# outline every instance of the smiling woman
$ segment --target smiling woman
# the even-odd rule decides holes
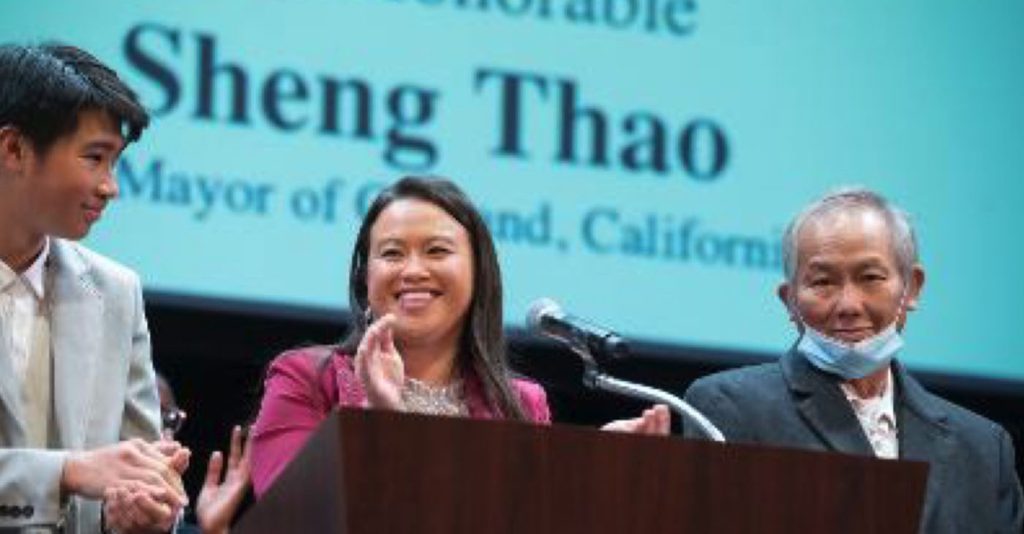
[[[492,238],[478,211],[450,180],[409,177],[383,190],[370,206],[358,234],[352,255],[349,282],[350,308],[357,320],[348,338],[340,345],[300,349],[280,355],[269,368],[261,408],[253,429],[252,474],[256,495],[263,494],[324,418],[336,406],[363,407],[487,419],[502,418],[548,423],[551,419],[544,390],[534,383],[512,377],[507,362],[503,332],[501,274]]]
[[[473,250],[466,230],[442,209],[429,202],[413,198],[397,199],[380,213],[370,233],[370,246],[366,277],[368,303],[371,318],[393,316],[392,324],[403,354],[406,369],[426,381],[442,383],[450,380],[456,352],[473,291]]]

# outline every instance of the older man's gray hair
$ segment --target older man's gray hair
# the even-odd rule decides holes
[[[787,228],[783,240],[783,259],[786,279],[790,282],[795,282],[798,260],[797,242],[800,231],[807,222],[824,218],[840,212],[861,211],[874,211],[882,215],[890,231],[894,256],[904,282],[908,280],[913,267],[918,263],[918,254],[916,238],[907,213],[892,204],[879,194],[862,187],[844,187],[834,191],[806,206],[791,222]]]

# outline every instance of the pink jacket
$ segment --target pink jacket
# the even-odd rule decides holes
[[[352,358],[333,347],[318,346],[290,351],[277,357],[268,370],[260,412],[252,428],[251,455],[251,474],[255,492],[258,498],[264,493],[321,422],[335,406],[360,407],[365,406],[366,395],[354,371]],[[512,384],[529,419],[536,423],[550,424],[550,413],[544,390],[536,383],[515,379]],[[485,397],[482,386],[474,375],[466,380],[467,401],[470,417],[480,419],[490,419],[500,417],[491,407]]]

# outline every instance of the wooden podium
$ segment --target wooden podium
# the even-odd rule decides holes
[[[320,533],[655,533],[784,532],[917,533],[928,465],[920,462],[890,461],[836,454],[612,433],[570,426],[537,426],[523,423],[446,418],[364,410],[341,410],[328,417],[267,493],[241,518],[236,531],[243,534]]]

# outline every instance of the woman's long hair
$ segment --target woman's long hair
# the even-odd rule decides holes
[[[503,304],[501,275],[492,237],[482,217],[462,191],[451,181],[439,178],[405,177],[379,193],[364,217],[352,253],[349,281],[349,304],[353,319],[352,329],[340,347],[349,354],[355,354],[367,327],[365,319],[369,307],[367,277],[371,230],[382,211],[395,201],[403,199],[416,199],[430,203],[442,209],[453,218],[467,231],[473,250],[473,288],[471,300],[460,338],[460,345],[456,364],[475,373],[482,385],[488,401],[505,418],[523,420],[527,418],[518,396],[511,387],[511,373],[508,366],[503,328]]]

